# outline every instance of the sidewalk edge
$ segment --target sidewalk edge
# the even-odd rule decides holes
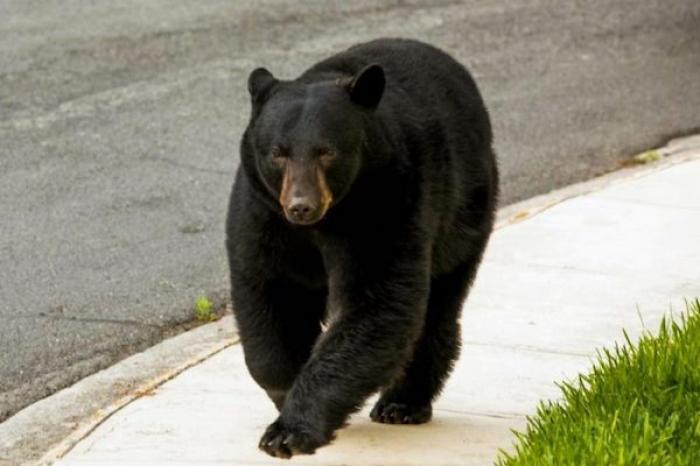
[[[585,181],[567,186],[502,208],[498,210],[495,228],[499,229],[522,221],[532,217],[566,200],[601,190],[612,185],[640,178],[691,160],[700,159],[700,135],[675,139],[657,150],[663,157],[660,161],[642,165],[625,168]]]
[[[238,341],[232,315],[227,315],[218,321],[201,326],[168,339],[140,353],[135,354],[64,389],[23,409],[0,425],[0,450],[4,450],[0,465],[49,465],[58,460],[107,419],[129,403],[143,396],[148,396],[159,386]]]

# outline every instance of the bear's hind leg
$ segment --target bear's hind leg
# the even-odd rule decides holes
[[[311,353],[311,349],[321,331],[320,323],[325,309],[326,290],[308,290],[288,283],[278,284],[264,287],[256,287],[256,299],[248,301],[255,306],[241,305],[237,312],[237,319],[242,340],[246,363],[253,378],[266,392],[279,411],[284,404],[287,393]],[[241,284],[238,289],[242,295],[245,284]],[[265,290],[264,296],[257,290]]]
[[[428,422],[432,416],[432,402],[440,392],[459,354],[460,346],[460,331],[459,318],[462,304],[480,261],[475,261],[462,264],[450,273],[432,280],[424,330],[417,344],[412,362],[407,367],[403,376],[383,393],[369,415],[374,422],[393,424],[418,424]]]

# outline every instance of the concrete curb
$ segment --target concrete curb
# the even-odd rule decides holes
[[[47,465],[62,457],[105,420],[135,399],[149,395],[154,389],[184,371],[237,342],[232,316],[227,316],[217,322],[203,326],[164,341],[148,350],[130,357],[24,409],[0,425],[0,465],[34,464]],[[658,150],[664,157],[661,161],[614,172],[592,180],[576,184],[499,209],[496,228],[501,228],[527,219],[565,200],[602,189],[613,184],[645,176],[689,160],[700,158],[696,150],[700,148],[700,135],[675,140]]]
[[[197,328],[168,339],[141,353],[135,354],[112,366],[96,373],[67,388],[33,404],[16,414],[0,425],[0,465],[49,465],[67,453],[76,444],[112,415],[135,399],[149,395],[154,389],[184,371],[237,342],[232,315],[227,315],[218,321]]]
[[[643,177],[681,163],[699,158],[697,152],[700,147],[700,135],[696,135],[672,140],[665,146],[656,150],[664,157],[660,161],[618,170],[587,181],[578,183],[501,208],[498,212],[496,223],[496,228],[501,228],[524,220],[568,199],[590,193],[618,183]]]

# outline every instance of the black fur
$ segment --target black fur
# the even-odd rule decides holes
[[[331,441],[336,430],[377,390],[383,394],[370,415],[374,421],[392,423],[420,423],[430,420],[433,403],[459,354],[460,333],[458,320],[461,304],[476,273],[494,221],[498,178],[488,114],[472,77],[460,64],[435,47],[410,40],[382,39],[352,47],[313,66],[295,81],[278,81],[264,68],[252,72],[249,82],[253,110],[241,144],[241,162],[232,191],[227,222],[227,243],[234,310],[249,371],[257,383],[265,389],[281,414],[261,438],[260,447],[273,456],[283,457],[312,452]],[[331,149],[335,157],[325,174],[334,202],[320,221],[308,226],[295,225],[286,219],[279,201],[281,176],[273,160],[277,147],[284,147],[289,158],[314,164],[314,154]],[[329,326],[322,334],[322,322]]]

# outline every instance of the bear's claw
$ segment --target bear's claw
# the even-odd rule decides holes
[[[267,428],[259,443],[259,449],[274,457],[288,459],[295,455],[302,454],[313,454],[317,448],[327,443],[300,427],[288,426],[278,419]]]
[[[402,403],[386,402],[380,400],[375,405],[370,414],[372,421],[380,423],[393,424],[420,424],[428,422],[432,416],[432,407],[430,404],[426,405],[415,405]]]

